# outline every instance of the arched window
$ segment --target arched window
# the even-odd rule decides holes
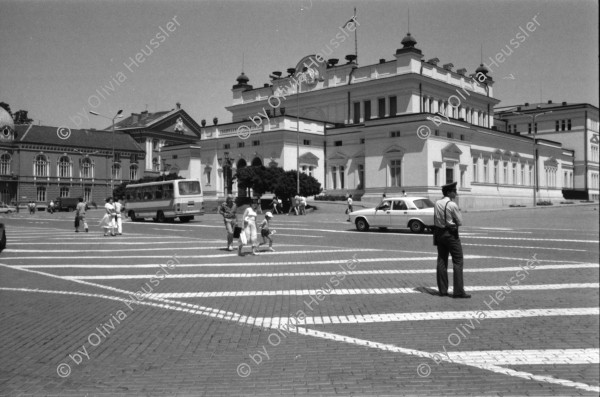
[[[263,164],[261,159],[257,157],[255,157],[252,161],[251,165],[254,166],[262,166]]]
[[[131,164],[129,170],[129,178],[131,181],[135,181],[139,179],[138,176],[138,166],[135,164]]]
[[[11,158],[10,154],[5,153],[0,156],[0,174],[5,175],[7,175],[11,173]]]
[[[112,169],[112,179],[118,180],[121,179],[121,168],[120,164],[113,164]]]
[[[94,178],[94,166],[90,158],[86,157],[81,162],[80,176],[83,178]]]
[[[67,156],[63,156],[59,159],[58,168],[58,176],[62,178],[70,178],[72,175],[72,166],[70,158]]]
[[[34,164],[34,176],[40,177],[49,176],[48,162],[46,156],[41,154],[37,156],[36,156]]]

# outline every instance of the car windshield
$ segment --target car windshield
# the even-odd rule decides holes
[[[431,200],[427,199],[418,199],[413,201],[414,205],[419,209],[429,208],[433,208],[434,207],[434,203]]]

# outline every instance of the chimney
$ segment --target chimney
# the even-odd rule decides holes
[[[379,63],[382,64],[386,62],[386,60],[382,58],[383,59],[379,59]]]
[[[443,67],[445,70],[452,71],[452,68],[455,66],[451,63],[446,63],[448,64],[444,64]]]
[[[181,104],[182,103],[178,102],[176,103],[176,107],[178,110],[181,109]]]
[[[567,102],[562,102],[562,106],[566,106],[567,104]]]
[[[547,104],[548,102],[548,104],[552,104],[552,100],[548,100]]]
[[[525,103],[524,106],[529,106],[529,103]]]

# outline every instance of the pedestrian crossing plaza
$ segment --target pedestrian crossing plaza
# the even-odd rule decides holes
[[[225,230],[220,216],[208,214],[188,223],[125,222],[123,236],[104,237],[95,220],[102,214],[90,212],[90,233],[74,233],[70,214],[15,215],[4,217],[8,247],[0,255],[0,338],[0,395],[384,395],[596,395],[600,394],[598,206],[468,213],[461,234],[464,256],[464,281],[471,300],[437,296],[435,250],[430,233],[413,234],[408,231],[374,230],[359,232],[338,213],[313,213],[303,216],[274,216],[274,253],[261,246],[256,257],[246,245],[242,256],[226,250]],[[452,294],[452,265],[449,261],[450,290]]]

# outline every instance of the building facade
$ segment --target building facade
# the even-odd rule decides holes
[[[375,65],[358,66],[353,55],[346,56],[347,64],[339,65],[339,59],[324,60],[319,54],[305,57],[283,77],[281,72],[272,72],[270,83],[255,89],[243,72],[232,89],[234,103],[227,108],[232,114],[233,123],[227,126],[231,136],[243,122],[258,136],[270,137],[267,153],[286,169],[296,169],[296,156],[280,156],[293,150],[295,126],[284,122],[298,118],[304,123],[315,123],[323,127],[323,136],[316,140],[304,136],[298,141],[323,142],[323,148],[311,147],[308,151],[313,159],[312,171],[321,181],[327,194],[340,195],[350,193],[364,201],[378,202],[384,194],[399,194],[404,190],[408,194],[439,198],[442,184],[458,181],[459,201],[462,208],[502,207],[512,204],[532,205],[535,185],[536,200],[561,201],[565,180],[560,176],[574,172],[575,151],[553,139],[538,139],[535,160],[532,149],[533,139],[528,136],[512,134],[494,126],[494,109],[500,101],[493,96],[493,79],[482,64],[470,75],[465,68],[457,69],[450,63],[439,66],[437,58],[425,60],[413,37],[408,33],[391,61],[383,59]],[[215,138],[202,132],[202,155],[211,168],[222,166],[226,147],[234,165],[241,154],[247,164],[253,153],[234,138],[237,143],[223,140],[215,147],[224,151],[223,155],[210,153],[216,150],[206,146]]]
[[[25,125],[10,125],[4,116],[2,120],[0,146],[0,190],[3,202],[24,204],[32,200],[42,207],[52,200],[63,197],[82,197],[89,202],[103,203],[105,198],[112,195],[112,188],[122,182],[134,181],[143,177],[145,156],[144,152],[129,135],[117,132],[90,130],[71,130],[47,126]]]
[[[589,104],[569,104],[565,102],[555,104],[550,100],[546,103],[536,103],[497,108],[496,114],[498,129],[512,134],[532,137],[536,137],[561,143],[564,147],[574,151],[573,168],[563,167],[562,173],[556,176],[562,180],[563,191],[566,198],[574,198],[594,200],[599,200],[599,148],[600,144],[599,135],[599,113],[598,108]]]

